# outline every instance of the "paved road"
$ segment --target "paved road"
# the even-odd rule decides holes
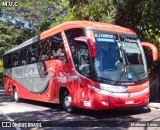
[[[15,103],[12,99],[12,98],[5,95],[3,91],[0,91],[0,121],[7,121],[18,122],[22,121],[23,124],[27,123],[39,121],[43,121],[42,126],[48,125],[48,127],[45,127],[39,128],[41,130],[57,129],[61,130],[65,129],[75,129],[73,130],[82,129],[110,129],[111,127],[107,127],[108,125],[113,127],[112,128],[120,130],[123,129],[127,129],[132,130],[137,129],[141,130],[141,129],[145,130],[152,129],[156,130],[159,127],[130,127],[130,122],[139,122],[143,124],[147,124],[146,122],[153,124],[153,121],[160,121],[160,111],[157,107],[143,108],[122,109],[118,110],[97,111],[81,110],[77,110],[76,113],[72,114],[67,113],[60,107],[62,106],[52,104],[33,101],[27,100],[23,100],[19,103]],[[22,127],[17,126],[17,127],[11,129],[22,130],[27,130],[28,128]],[[55,128],[49,128],[50,124],[53,127]],[[37,128],[30,128],[32,130],[38,129]],[[144,123],[139,121],[145,121]],[[8,130],[10,129],[9,127]]]

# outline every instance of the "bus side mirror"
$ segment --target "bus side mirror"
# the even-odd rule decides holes
[[[87,37],[83,36],[81,37],[77,37],[73,39],[76,41],[81,41],[85,42],[88,46],[89,47],[90,55],[92,58],[96,58],[96,45],[94,41],[93,43],[93,40]]]
[[[152,50],[152,54],[153,60],[154,61],[158,60],[158,50],[156,46],[151,43],[145,42],[141,42],[141,45],[145,47],[150,48]]]

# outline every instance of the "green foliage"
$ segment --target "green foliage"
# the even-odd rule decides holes
[[[18,0],[15,2],[18,2],[18,7],[2,7],[3,12],[4,10],[5,15],[12,17],[13,21],[14,19],[16,23],[17,24],[21,27],[23,27],[26,25],[31,29],[35,30],[36,34],[40,33],[40,32],[45,30],[49,28],[51,24],[55,21],[55,17],[59,16],[59,10],[57,9],[58,5],[58,1],[54,0],[56,1],[40,0],[41,1],[33,0]]]
[[[85,5],[82,4],[80,8],[82,8],[82,10],[77,7],[75,9],[77,10],[78,8],[78,11],[76,15],[77,15],[79,19],[83,19],[93,21],[98,21],[112,23],[114,22],[115,15],[116,13],[116,9],[114,3],[113,5],[113,0],[103,1],[105,0],[95,0]]]
[[[29,36],[33,33],[30,30],[17,28],[16,25],[7,23],[3,23],[5,24],[0,24],[0,58],[2,58],[3,53],[7,50],[12,48],[21,43],[29,38],[31,37]]]
[[[96,21],[111,23],[114,23],[116,14],[117,12],[115,1],[116,0],[71,0],[67,1],[64,1],[66,2],[59,5],[65,10],[67,10],[67,15],[63,17],[59,17],[56,19],[56,23],[53,24],[52,27],[55,26],[60,23],[73,20],[79,20]]]
[[[0,61],[0,73],[4,72],[3,71],[3,63],[1,59]]]
[[[141,21],[141,24],[140,25],[142,29],[140,30],[141,32],[144,36],[144,40],[149,41],[158,45],[159,47],[160,43],[160,7],[159,9],[160,1],[158,0],[153,0],[155,1],[147,0],[143,0],[142,5],[141,3],[143,10]]]
[[[120,2],[119,3],[117,17],[115,23],[120,25],[126,27],[130,28],[136,31],[139,35],[142,41],[148,41],[158,45],[160,44],[160,30],[159,32],[160,24],[160,7],[159,9],[160,1],[158,0],[133,0],[123,0]]]
[[[118,7],[117,5],[118,12],[116,18],[115,23],[122,26],[127,27],[131,29],[136,30],[138,25],[140,24],[141,18],[141,13],[142,15],[141,8],[141,2],[144,0],[123,0],[119,2],[118,3]]]
[[[120,2],[119,3],[117,17],[115,23],[122,26],[130,28],[136,31],[139,36],[141,40],[141,41],[145,41],[150,42],[154,44],[158,47],[159,51],[160,52],[160,7],[159,9],[160,1],[158,0],[123,0]],[[152,67],[150,69],[154,68],[158,62],[156,62],[151,65],[147,65]],[[151,55],[153,54],[149,51],[146,51],[147,55]],[[159,54],[160,57],[160,53],[159,52]]]
[[[0,58],[2,58],[3,53],[7,50],[8,50],[34,36],[37,34],[38,34],[45,30],[49,29],[51,24],[54,22],[56,17],[60,14],[62,10],[59,10],[58,6],[59,6],[58,2],[60,1],[56,0],[55,1],[41,0],[40,1],[34,0],[16,0],[17,3],[18,1],[18,7],[3,7],[3,5],[0,9]],[[1,0],[0,0],[0,4],[5,1]],[[11,1],[14,2],[16,1]]]

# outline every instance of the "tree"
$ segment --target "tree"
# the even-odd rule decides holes
[[[160,52],[160,29],[159,31],[160,25],[160,7],[159,9],[160,1],[158,0],[123,0],[119,0],[118,11],[117,18],[115,22],[117,24],[125,27],[130,28],[136,31],[142,41],[147,41],[153,43],[158,47],[159,51]],[[150,71],[153,69],[158,68],[158,62],[148,62],[149,69]],[[147,49],[145,49],[147,54],[147,56],[152,57],[151,55],[152,55],[151,51]],[[159,56],[160,54],[159,52]]]
[[[59,5],[65,11],[67,12],[65,16],[63,17],[61,17],[61,16],[56,19],[56,23],[53,24],[52,27],[60,23],[73,20],[81,20],[105,22],[110,23],[114,23],[116,14],[117,12],[116,5],[116,1],[114,0],[69,0]]]
[[[19,44],[47,29],[51,27],[49,26],[55,21],[55,17],[60,15],[61,11],[59,8],[58,0],[53,1],[43,0],[38,1],[34,0],[18,0],[15,2],[18,2],[18,6],[17,7],[13,6],[14,7],[8,7],[2,6],[0,10],[0,58],[2,58],[2,54],[7,50]],[[4,1],[0,0],[0,4],[1,3]]]
[[[31,34],[32,36],[32,31],[28,29],[22,28],[24,29],[18,28],[16,24],[14,24],[8,20],[4,17],[3,18],[3,19],[0,24],[0,58],[1,60],[2,56],[6,50],[13,48],[15,46],[16,46],[29,38],[30,38]]]
[[[15,23],[21,27],[28,27],[28,28],[36,30],[37,34],[38,33],[41,31],[45,31],[41,29],[48,29],[50,24],[54,22],[56,15],[58,15],[58,11],[57,13],[56,10],[57,6],[58,6],[56,1],[40,0],[41,1],[33,0],[17,0],[18,4],[18,7],[2,7],[2,9],[7,17],[11,17],[9,18],[15,22]],[[42,26],[41,24],[42,22]]]
[[[130,28],[136,31],[140,37],[142,41],[148,41],[158,45],[160,44],[160,30],[159,32],[160,24],[160,7],[159,9],[160,1],[158,0],[119,0],[118,7],[117,5],[118,9],[117,18],[115,22],[117,24],[125,27]]]

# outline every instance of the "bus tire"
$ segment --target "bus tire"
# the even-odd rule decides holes
[[[68,90],[65,90],[63,94],[63,100],[62,104],[63,102],[63,107],[67,113],[72,113],[74,109],[72,105],[72,99]]]
[[[18,95],[17,89],[15,87],[14,89],[14,93],[13,97],[15,102],[19,102],[20,100],[19,96]]]

